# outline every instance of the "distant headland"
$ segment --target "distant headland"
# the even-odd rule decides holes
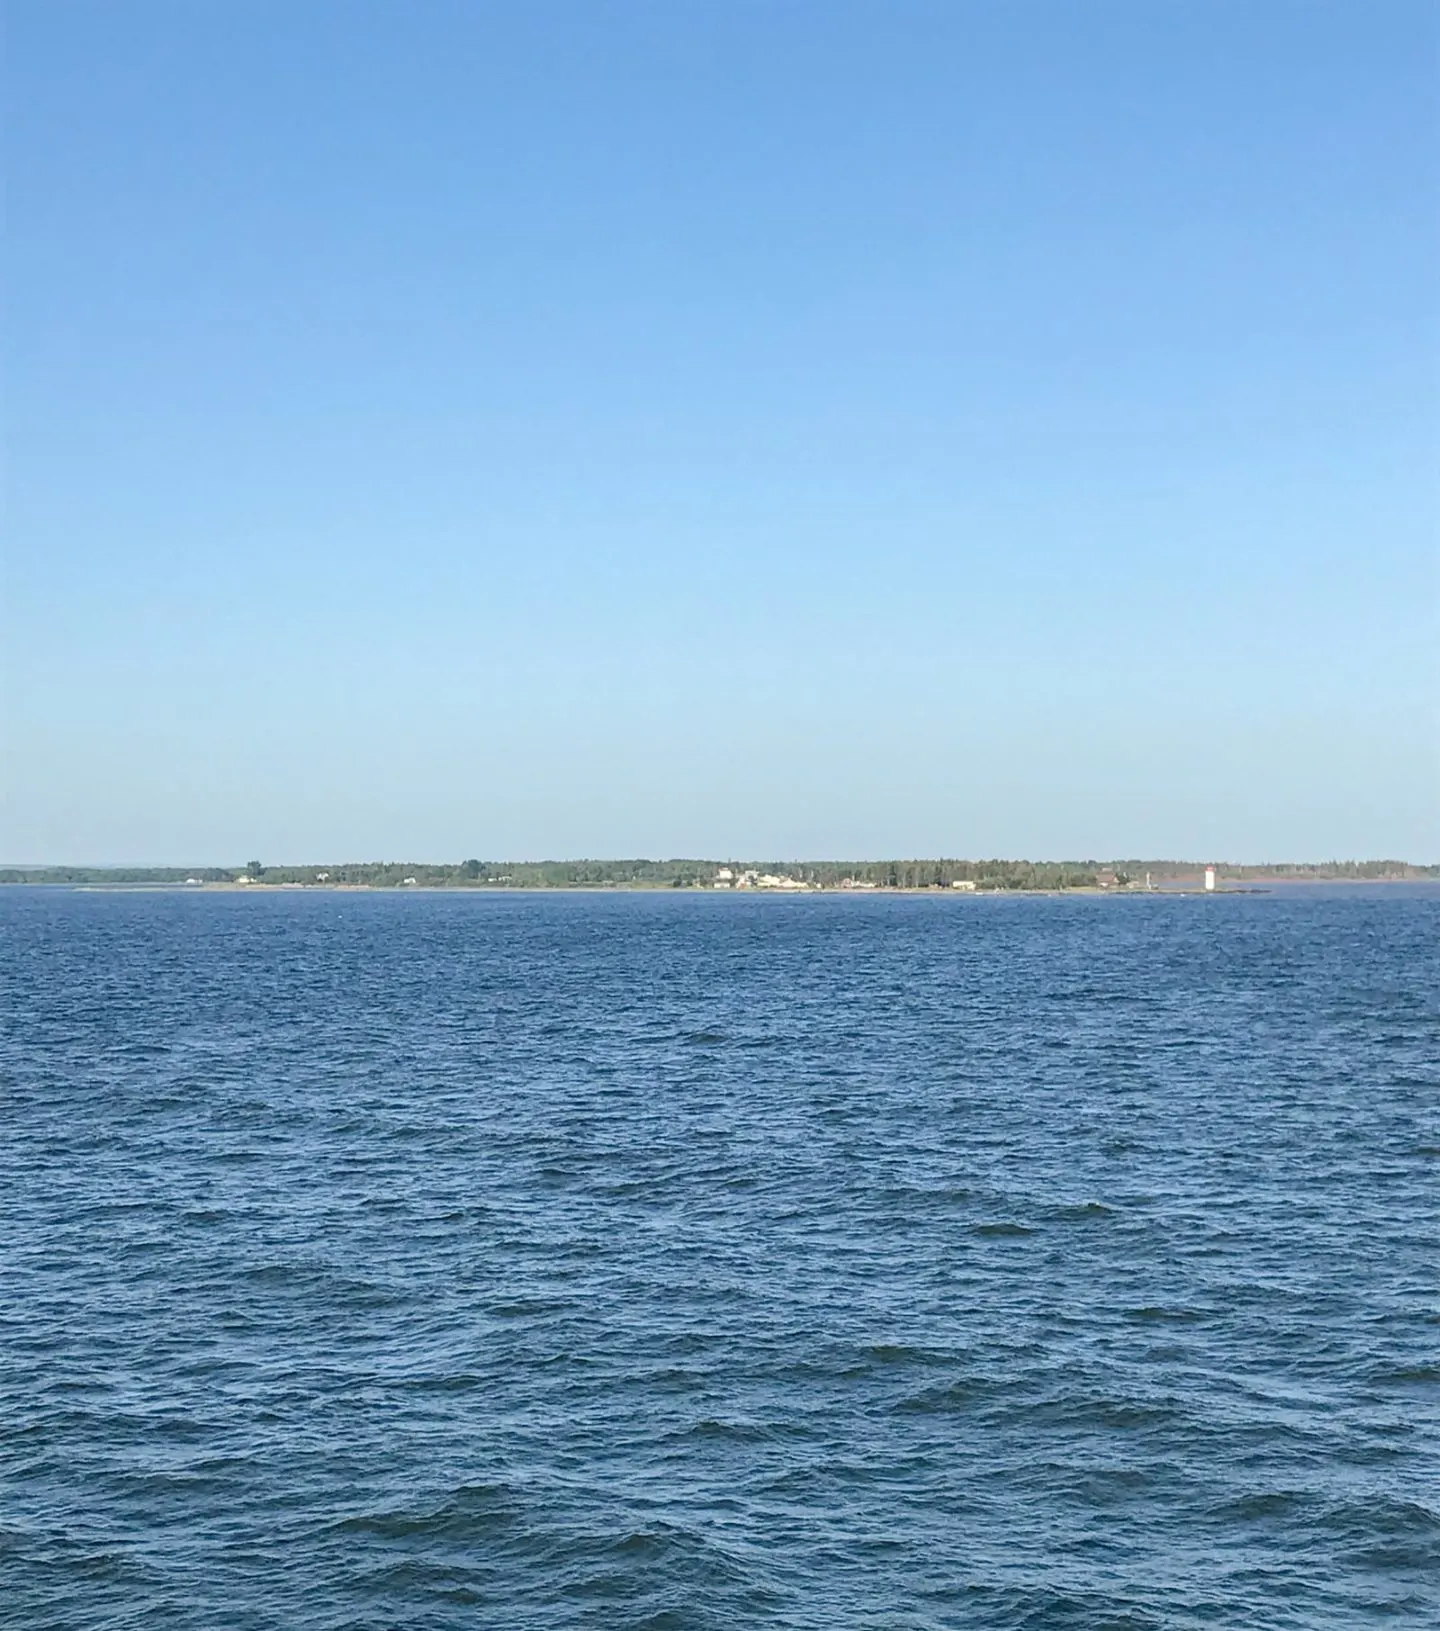
[[[0,884],[27,885],[257,889],[531,889],[630,890],[675,889],[796,893],[817,891],[1116,892],[1232,889],[1301,882],[1368,882],[1440,880],[1440,867],[1388,860],[1258,864],[1164,860],[1067,861],[914,859],[841,861],[775,861],[648,859],[504,862],[348,862],[308,865],[267,865],[255,860],[233,867],[16,866],[0,869]]]

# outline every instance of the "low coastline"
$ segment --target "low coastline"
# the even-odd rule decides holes
[[[690,859],[463,863],[371,862],[265,866],[254,860],[242,867],[92,866],[0,866],[0,885],[111,891],[157,890],[187,892],[276,894],[323,891],[334,893],[700,893],[722,895],[887,895],[968,897],[974,895],[1111,896],[1256,893],[1305,886],[1349,887],[1440,882],[1440,868],[1391,860],[1317,863],[1230,864],[1221,862],[965,860],[925,860],[745,862]]]
[[[525,896],[561,894],[610,895],[621,894],[755,898],[872,897],[944,898],[960,901],[997,897],[1126,899],[1258,895],[1310,888],[1368,889],[1440,884],[1440,879],[1425,876],[1405,878],[1270,877],[1219,883],[1209,890],[1202,884],[1170,882],[1148,886],[1079,885],[1068,887],[992,886],[963,891],[941,886],[878,886],[862,890],[820,885],[797,889],[753,889],[722,891],[699,884],[678,886],[646,883],[512,884],[461,884],[274,883],[131,881],[0,880],[0,887],[42,889],[86,893],[149,893],[253,895],[260,896],[327,894],[339,895],[374,894]]]

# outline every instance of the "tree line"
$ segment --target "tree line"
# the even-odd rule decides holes
[[[1197,878],[1204,863],[1181,861],[1038,861],[1007,859],[908,859],[851,861],[640,859],[518,862],[467,860],[460,862],[348,862],[295,866],[262,864],[258,858],[237,867],[52,867],[0,869],[0,884],[122,885],[235,884],[243,880],[266,885],[456,888],[712,888],[722,872],[781,875],[822,889],[854,885],[896,890],[947,889],[958,883],[972,884],[979,890],[1056,890],[1143,882],[1148,874],[1154,882]],[[1417,866],[1398,861],[1336,861],[1321,863],[1277,863],[1269,865],[1220,865],[1221,877],[1234,880],[1269,878],[1370,880],[1440,878],[1440,866]]]

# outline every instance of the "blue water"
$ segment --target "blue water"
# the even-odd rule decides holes
[[[689,895],[278,895],[0,891],[0,1296],[0,1622],[42,1628],[544,1628],[1335,1627],[1440,1624],[1440,890],[1390,888],[1208,898],[732,898]]]

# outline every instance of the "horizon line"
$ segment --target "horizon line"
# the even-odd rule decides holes
[[[1123,855],[1046,857],[1014,855],[896,853],[865,856],[734,855],[712,856],[673,854],[646,855],[514,857],[423,860],[414,857],[260,862],[261,871],[309,870],[326,867],[379,867],[416,866],[459,870],[474,861],[487,869],[497,866],[656,865],[684,864],[716,867],[780,863],[801,866],[872,866],[890,864],[1069,866],[1233,867],[1254,870],[1269,868],[1405,867],[1417,870],[1434,870],[1440,862],[1420,862],[1397,856],[1331,856],[1327,858],[1244,860],[1214,856],[1203,858]],[[251,861],[118,860],[100,861],[56,860],[0,861],[0,873],[74,870],[95,871],[175,870],[246,871]]]

